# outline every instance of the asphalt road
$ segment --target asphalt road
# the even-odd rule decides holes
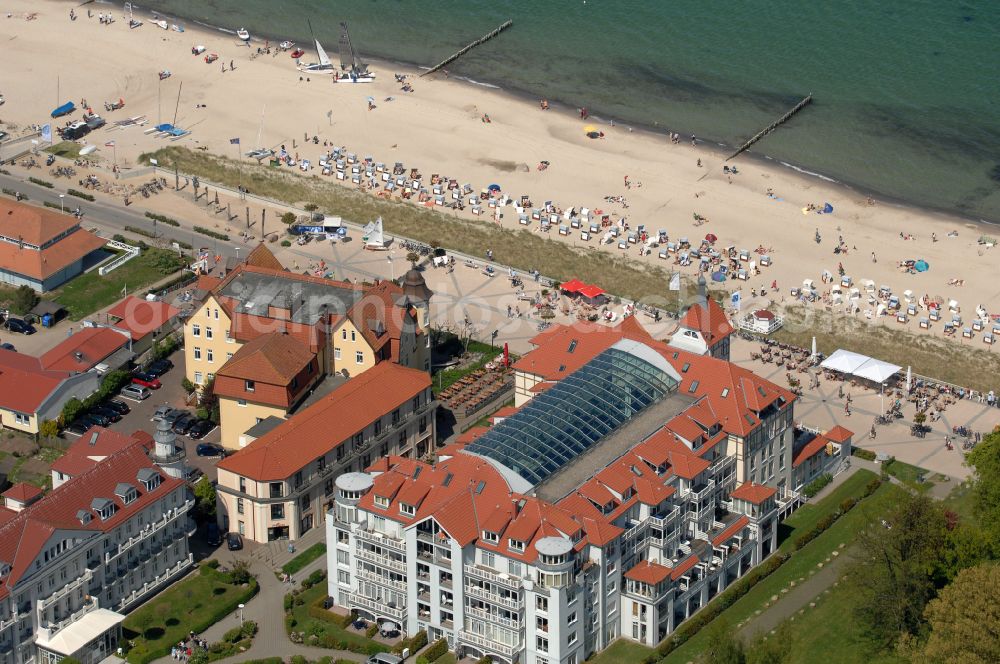
[[[109,238],[116,233],[123,232],[125,226],[141,227],[152,230],[152,221],[144,216],[145,212],[136,208],[135,203],[127,208],[117,201],[113,202],[99,198],[92,203],[72,196],[66,196],[63,201],[66,209],[71,210],[79,207],[85,213],[81,224],[86,228],[97,227],[103,236]],[[65,194],[66,189],[73,187],[78,188],[76,179],[57,179],[52,182],[56,186],[51,189],[43,187],[17,177],[0,174],[0,186],[27,195],[32,202],[46,202],[60,203],[59,193]],[[194,248],[211,246],[213,253],[228,257],[237,255],[237,249],[242,247],[245,255],[246,248],[245,244],[215,240],[181,227],[167,227],[159,224],[156,232],[167,237],[191,244]],[[45,175],[44,170],[39,170],[36,176]]]

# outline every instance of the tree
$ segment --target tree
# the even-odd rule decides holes
[[[39,433],[46,438],[56,438],[59,434],[59,425],[57,421],[51,420],[43,420],[39,426]]]
[[[746,664],[747,658],[745,646],[736,633],[725,620],[716,619],[710,626],[707,633],[707,646],[702,656],[702,661],[706,664]]]
[[[419,263],[420,257],[419,253],[412,251],[407,253],[406,258],[407,261],[413,264]]]
[[[199,521],[214,521],[216,517],[216,490],[214,484],[204,477],[194,485],[194,494],[196,501],[195,510],[196,516]]]
[[[920,660],[933,663],[964,664],[983,664],[1000,661],[1000,611],[996,602],[1000,594],[1000,566],[994,563],[988,563],[960,571],[952,583],[942,589],[938,597],[927,604],[925,615],[931,629]]]
[[[74,397],[67,401],[64,405],[62,413],[63,421],[67,423],[72,423],[81,413],[84,409],[83,403],[78,398]]]
[[[189,394],[193,392],[196,386],[190,380],[185,377],[181,381],[182,389]]]
[[[15,290],[12,298],[10,307],[13,312],[22,315],[28,313],[39,301],[39,296],[33,289],[26,285],[22,285]]]
[[[935,589],[934,580],[941,574],[942,552],[947,540],[947,524],[942,508],[927,496],[903,493],[900,502],[882,519],[872,521],[858,536],[859,554],[848,573],[858,595],[856,610],[858,621],[874,644],[881,648],[889,648],[904,634],[915,634],[922,623],[922,614]]]
[[[133,623],[138,630],[141,636],[145,637],[146,633],[153,625],[154,619],[151,611],[145,610],[135,612]]]
[[[990,536],[989,541],[993,542],[994,557],[1000,553],[1000,433],[994,432],[983,437],[982,441],[966,456],[966,463],[976,471],[973,486],[976,511],[983,528]]]
[[[296,222],[296,215],[292,212],[287,212],[282,214],[280,218],[283,223],[287,225],[290,225]]]
[[[921,426],[925,423],[927,416],[923,411],[919,411],[915,413],[913,420],[916,425]]]

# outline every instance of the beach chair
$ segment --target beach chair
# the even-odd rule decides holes
[[[346,175],[344,171],[340,170],[339,169],[336,173],[336,179],[340,180],[344,180],[346,179]]]
[[[984,326],[983,325],[981,321],[982,320],[974,320],[972,324],[973,331],[977,332],[981,332],[982,331]]]
[[[481,206],[477,205],[473,205],[472,208],[472,214],[477,215],[481,215],[483,212]]]
[[[461,193],[458,189],[455,189],[451,191],[451,198],[456,201],[460,201],[461,199],[462,194]]]
[[[590,233],[586,231],[582,231],[581,234],[581,240],[590,242],[589,241],[591,237]]]
[[[527,215],[523,214],[520,214],[518,218],[519,222],[519,224],[523,225],[527,225],[531,223]]]
[[[974,337],[974,335],[973,330],[969,327],[964,327],[962,331],[962,334],[963,338],[968,338],[970,339]]]
[[[347,156],[347,163],[349,164],[353,164],[357,163],[357,158],[356,154],[352,153],[348,153]]]
[[[571,224],[570,224],[573,229],[578,229],[581,227],[581,223],[579,217],[576,217],[571,220]]]
[[[351,182],[354,184],[359,185],[361,182],[361,176],[359,175],[352,175]]]
[[[445,199],[443,195],[436,195],[434,198],[435,205],[440,206],[444,206],[445,203]]]
[[[922,329],[930,329],[930,321],[928,317],[923,317],[919,319],[919,327]]]
[[[331,175],[333,171],[332,170],[329,166],[324,166],[322,169],[322,175],[327,176]]]
[[[660,249],[658,253],[658,257],[661,259],[667,260],[669,257],[669,252],[665,249]]]
[[[499,202],[495,199],[491,198],[488,201],[488,206],[490,209],[494,209],[497,207],[498,203]]]
[[[995,338],[993,334],[985,334],[982,338],[983,343],[987,344],[988,345],[992,345],[994,342]]]
[[[382,162],[377,162],[375,166],[375,170],[380,173],[384,172],[386,170],[385,168],[385,164]]]
[[[940,321],[941,317],[939,311],[936,309],[931,309],[928,316],[931,321]]]
[[[992,334],[995,335],[1000,336],[1000,325],[994,325],[992,329]]]
[[[630,232],[627,237],[627,242],[631,244],[635,244],[638,240],[638,236],[636,232]]]
[[[402,176],[400,176],[395,179],[395,182],[396,186],[401,187],[405,187],[406,185],[406,178]]]
[[[421,181],[417,179],[413,179],[410,184],[410,189],[416,194],[421,188]]]
[[[541,219],[541,211],[537,208],[532,210],[531,215],[531,219],[536,221],[540,221]]]
[[[915,305],[911,304],[907,306],[907,314],[911,316],[915,316],[917,312],[917,309]]]
[[[558,231],[559,235],[568,236],[570,231],[569,226],[565,225],[559,225]]]
[[[559,223],[559,215],[552,213],[553,214],[549,214],[549,223],[554,225]]]
[[[737,278],[744,281],[749,280],[749,275],[748,271],[744,269],[737,270]]]
[[[627,240],[623,239],[621,240],[620,240],[618,244],[618,248],[622,250],[627,250],[628,246],[628,244]]]

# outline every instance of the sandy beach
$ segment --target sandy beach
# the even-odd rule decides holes
[[[580,118],[570,111],[546,110],[504,92],[440,76],[420,78],[396,65],[372,62],[378,81],[365,85],[333,84],[327,75],[302,81],[288,53],[252,57],[262,40],[243,47],[235,36],[192,29],[180,33],[151,25],[148,11],[137,15],[145,24],[131,31],[118,6],[94,5],[79,7],[77,21],[69,20],[69,4],[50,0],[5,2],[0,22],[5,61],[0,118],[15,138],[28,125],[45,123],[56,104],[84,99],[109,122],[143,114],[153,124],[170,121],[192,132],[173,144],[143,133],[144,128],[102,129],[87,137],[109,161],[113,151],[104,142],[115,140],[118,161],[133,165],[138,154],[171,144],[202,149],[235,159],[238,148],[229,141],[239,137],[242,153],[260,144],[316,161],[325,141],[390,164],[396,162],[472,184],[476,191],[496,182],[511,196],[528,195],[537,207],[549,199],[562,208],[585,207],[626,219],[632,230],[641,224],[653,236],[663,228],[672,241],[685,236],[695,243],[708,233],[718,236],[716,246],[753,250],[762,245],[774,262],[748,281],[729,280],[722,287],[743,290],[745,309],[751,291],[776,285],[784,298],[805,279],[813,279],[822,293],[821,271],[837,274],[838,264],[857,282],[867,278],[901,295],[905,290],[959,300],[967,319],[980,303],[991,313],[1000,313],[1000,290],[989,276],[996,252],[977,243],[981,235],[1000,235],[962,219],[878,201],[871,205],[864,194],[785,168],[738,157],[738,176],[723,173],[724,155],[683,135],[676,144],[664,136]],[[898,261],[918,259],[929,262],[928,272],[910,274],[899,271]],[[672,261],[657,259],[657,251],[640,259],[638,245],[629,245],[628,256],[672,269]],[[212,65],[190,51],[198,43],[220,56]],[[414,92],[402,92],[393,73],[409,73]],[[577,230],[561,239],[597,248],[600,235],[585,243]],[[833,214],[803,213],[803,207],[831,203]],[[105,114],[103,102],[125,99],[126,108]],[[111,26],[101,25],[96,14],[111,9],[116,19]],[[593,124],[605,137],[588,139],[583,127]],[[502,224],[517,227],[517,216],[509,207]],[[319,137],[320,145],[303,144],[304,135]],[[848,253],[834,254],[840,236]],[[169,69],[172,75],[161,82],[156,72]],[[629,206],[604,200],[622,196]],[[964,279],[962,287],[947,285],[951,279]],[[695,213],[709,220],[695,227]],[[808,110],[794,121],[808,123]],[[367,97],[375,98],[375,108],[369,111]],[[601,249],[621,252],[614,243]],[[916,320],[906,326],[916,332]]]

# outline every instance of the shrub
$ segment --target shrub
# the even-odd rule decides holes
[[[425,650],[423,656],[430,662],[434,662],[448,652],[448,644],[446,639],[440,639]]]
[[[215,559],[209,559],[203,563],[203,565],[212,569],[217,569],[220,565],[219,561]]]
[[[249,620],[244,622],[241,628],[242,634],[245,638],[251,638],[256,635],[258,630],[258,626],[257,621]]]
[[[27,313],[38,304],[40,298],[37,293],[33,289],[26,285],[21,285],[14,292],[10,307],[16,313],[22,315]]]
[[[65,211],[64,205],[63,205],[49,201],[43,201],[43,206],[50,208],[56,209],[60,209],[60,211]]]
[[[225,632],[222,638],[224,642],[232,643],[236,643],[241,640],[243,635],[240,627],[235,627]]]
[[[852,455],[865,460],[870,461],[875,461],[877,457],[876,453],[872,451],[857,447],[853,447],[852,450]]]
[[[146,217],[154,220],[158,222],[163,223],[175,227],[179,227],[180,223],[173,219],[168,217],[147,211],[145,214]]]
[[[2,188],[2,193],[12,197],[17,197],[20,193],[12,189],[6,188]],[[20,200],[29,200],[27,196],[20,194]],[[4,172],[5,175],[9,173]]]
[[[372,623],[366,630],[365,634],[367,638],[374,638],[378,631],[378,627],[377,623]]]
[[[427,645],[428,641],[427,631],[423,630],[419,630],[410,640],[408,646],[411,652],[415,652]]]
[[[311,212],[315,211],[318,209],[318,205],[314,203],[307,203],[304,207],[305,210]]]
[[[288,240],[282,240],[280,244],[283,247],[289,247],[291,246],[291,242]]]
[[[29,177],[28,180],[34,184],[48,188],[53,188],[53,184],[49,182],[33,177]]]
[[[43,420],[39,427],[39,431],[40,435],[46,438],[54,438],[58,436],[59,432],[59,425],[57,421],[53,420]]]
[[[864,497],[867,497],[873,494],[881,485],[883,481],[880,477],[876,477],[871,479],[865,487],[863,494]]]
[[[832,513],[824,516],[809,530],[804,533],[796,539],[793,545],[794,550],[799,550],[821,534],[831,526],[839,517],[840,513]]]
[[[131,226],[125,226],[124,230],[138,235],[154,239],[157,237],[152,231],[137,227]]]
[[[325,570],[317,569],[308,576],[301,584],[303,590],[308,589],[322,582],[326,578],[326,574]]]
[[[486,655],[479,660],[478,660],[477,664],[493,664],[492,656]]]
[[[802,493],[806,496],[811,498],[817,494],[822,489],[829,484],[833,480],[833,476],[829,473],[824,473],[812,481],[803,488]]]
[[[204,227],[198,226],[194,226],[193,230],[198,233],[220,240],[229,242],[230,238],[227,234],[218,232]]]
[[[307,658],[301,655],[295,655],[290,660],[291,664],[309,664]]]
[[[92,202],[96,199],[93,195],[70,188],[67,190],[67,194],[73,196]]]
[[[291,611],[293,607],[294,598],[293,598],[292,594],[288,593],[284,595],[283,602],[283,607],[285,612]]]
[[[195,390],[195,385],[190,380],[185,377],[181,382],[182,389],[189,394]]]
[[[845,513],[851,510],[856,504],[857,500],[852,497],[849,497],[843,501],[840,505],[840,509],[841,513]]]
[[[281,215],[280,219],[284,224],[289,225],[293,224],[296,220],[296,215],[292,212],[287,212]]]
[[[126,237],[120,234],[114,234],[112,237],[112,241],[125,243],[129,242],[128,241]]]

